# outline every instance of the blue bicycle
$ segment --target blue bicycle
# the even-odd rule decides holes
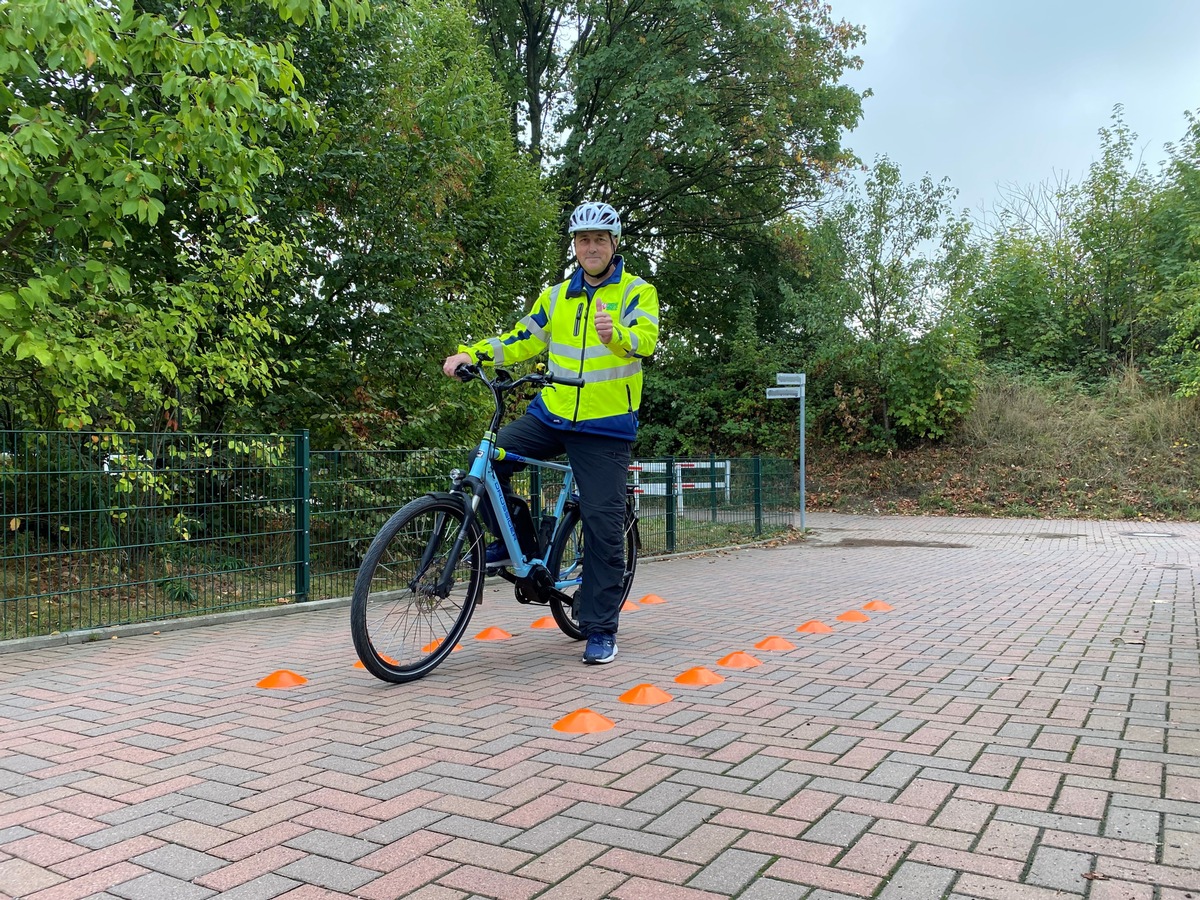
[[[505,411],[505,396],[522,386],[583,385],[581,380],[537,372],[515,379],[501,368],[490,379],[479,366],[461,366],[456,373],[463,381],[479,380],[490,389],[496,408],[467,473],[453,469],[449,491],[431,492],[408,503],[387,521],[369,546],[357,573],[351,607],[351,631],[357,654],[367,670],[382,680],[401,684],[430,674],[458,645],[481,598],[485,576],[496,574],[512,583],[519,603],[548,605],[559,630],[576,641],[585,637],[578,623],[577,601],[585,549],[578,496],[570,465],[522,457],[497,447],[496,436]],[[561,473],[562,485],[552,509],[536,527],[524,498],[513,497],[506,501],[492,463],[499,458]],[[491,501],[510,563],[488,569],[483,533],[479,523],[479,507],[484,495]],[[627,489],[622,603],[632,587],[640,541],[631,487]]]

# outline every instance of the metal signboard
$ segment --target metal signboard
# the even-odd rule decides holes
[[[784,399],[799,398],[801,395],[801,387],[775,387],[766,389],[766,395],[768,399]]]
[[[795,385],[804,386],[806,383],[806,373],[777,373],[776,380],[777,385]]]

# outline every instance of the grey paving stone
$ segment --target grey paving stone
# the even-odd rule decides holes
[[[548,819],[510,839],[504,846],[535,853],[543,853],[585,830],[593,826],[581,820],[559,815]]]
[[[146,868],[186,881],[191,881],[200,876],[227,865],[227,861],[183,846],[168,844],[133,858],[133,862]]]
[[[491,844],[503,844],[520,833],[520,829],[509,826],[456,815],[450,815],[431,823],[427,826],[429,830]],[[360,836],[370,838],[371,836],[367,831]]]
[[[1025,880],[1029,883],[1082,895],[1090,884],[1082,876],[1086,873],[1092,871],[1092,860],[1090,855],[1051,847],[1038,847],[1035,852],[1032,865]]]
[[[487,784],[480,781],[469,781],[458,778],[438,777],[424,785],[425,789],[455,796],[465,797],[473,799],[484,800],[502,791],[503,787]],[[493,771],[486,774],[494,774]]]
[[[803,832],[802,836],[804,840],[844,847],[848,847],[875,821],[869,817],[852,813],[834,811],[828,813]]]
[[[806,786],[813,790],[838,794],[883,802],[887,802],[895,797],[899,790],[895,787],[829,778],[819,777],[814,779]]]
[[[732,777],[743,778],[761,782],[777,770],[786,764],[787,760],[783,758],[756,754],[723,773]]]
[[[729,849],[722,853],[688,882],[687,887],[733,896],[753,880],[774,858],[768,855],[733,849]]]
[[[913,765],[886,760],[874,767],[863,780],[867,784],[883,785],[898,788],[905,787],[915,776],[921,772],[921,768]]]
[[[197,900],[215,896],[217,892],[159,873],[150,873],[109,888],[107,892],[126,900]]]
[[[827,736],[809,747],[813,752],[830,753],[841,755],[858,745],[861,741],[860,737],[834,733]]]
[[[0,770],[5,770],[14,773],[29,774],[51,766],[48,762],[23,753],[12,753],[0,758]]]
[[[685,837],[718,812],[719,807],[683,801],[643,826],[643,830],[654,833],[679,838]]]
[[[278,875],[329,889],[348,893],[379,877],[379,871],[371,870],[319,856],[308,856],[285,865],[276,871]]]
[[[680,770],[669,777],[669,781],[702,787],[708,787],[736,793],[746,793],[754,786],[754,782],[745,779],[728,777],[709,773],[685,770]]]
[[[219,826],[243,817],[247,815],[246,811],[229,806],[225,804],[203,799],[196,799],[175,806],[170,810],[176,817],[215,826]]]
[[[1074,833],[1096,835],[1099,829],[1097,820],[1081,818],[1011,807],[998,807],[995,814],[995,819],[1038,827],[1069,831]]]
[[[261,772],[224,765],[215,765],[195,772],[196,777],[231,785],[240,785],[248,781],[254,780],[263,777]]]
[[[958,873],[952,870],[936,867],[915,862],[905,862],[891,875],[883,889],[877,896],[881,900],[938,900],[944,896]]]
[[[583,801],[576,803],[564,810],[562,814],[589,822],[613,825],[619,827],[637,829],[645,826],[655,818],[653,812],[636,809],[629,805],[622,807],[611,806]]]
[[[313,830],[285,842],[286,846],[301,850],[313,854],[332,858],[342,862],[352,862],[379,849],[381,845],[370,841],[322,830]]]
[[[1112,807],[1104,820],[1103,835],[1109,838],[1146,843],[1157,843],[1160,832],[1160,814],[1151,811]],[[1168,815],[1168,819],[1174,818]]]
[[[675,843],[675,838],[599,824],[595,824],[576,835],[579,839],[619,848],[643,853],[660,854]]]
[[[271,873],[220,893],[221,900],[272,900],[283,895],[299,886],[300,882]]]
[[[156,813],[75,838],[74,842],[93,850],[111,846],[127,839],[149,833],[179,821],[179,817],[160,813]]]
[[[388,844],[428,827],[442,819],[446,818],[447,814],[427,809],[417,808],[358,833],[358,837],[384,845]]]
[[[321,769],[350,775],[361,776],[370,778],[377,766],[369,761],[339,756],[329,756],[319,760],[315,760],[310,764]]]
[[[776,771],[749,789],[746,793],[752,796],[783,800],[789,799],[802,789],[812,780],[812,776],[807,774],[785,771]]]
[[[666,782],[660,782],[632,799],[626,804],[624,808],[654,814],[660,814],[695,792],[697,788],[693,786]]]
[[[754,881],[738,896],[738,900],[804,900],[810,896],[810,888],[795,884],[766,878],[762,878]]]
[[[190,798],[203,800],[226,807],[230,807],[239,801],[255,795],[256,791],[221,782],[207,782],[182,788],[180,794]]]
[[[123,806],[97,816],[98,820],[109,824],[116,825],[145,817],[157,813],[170,811],[177,806],[188,802],[192,799],[177,793],[171,793],[134,804]]]

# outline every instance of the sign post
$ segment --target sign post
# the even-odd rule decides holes
[[[777,373],[776,382],[779,387],[766,388],[767,399],[799,399],[799,480],[800,524],[801,532],[805,532],[805,507],[806,503],[805,468],[805,405],[806,373]]]

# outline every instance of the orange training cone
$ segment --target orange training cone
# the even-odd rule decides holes
[[[675,682],[686,685],[695,686],[701,686],[718,684],[724,681],[724,677],[704,667],[694,667],[675,677]]]
[[[661,604],[667,602],[662,598],[655,594],[647,594],[638,601],[640,603],[646,605]]]
[[[818,620],[810,620],[797,627],[797,632],[810,633],[831,633],[833,629]]]
[[[552,725],[555,730],[574,733],[592,733],[607,730],[614,726],[614,722],[601,715],[594,712],[587,708],[583,708],[567,715]]]
[[[756,649],[770,651],[787,651],[795,649],[795,645],[783,638],[778,636],[770,636],[755,644]]]
[[[741,651],[732,653],[718,660],[718,665],[734,668],[749,668],[761,665],[760,661],[754,657]]]
[[[618,698],[621,702],[634,705],[655,705],[671,701],[674,697],[649,683],[638,685],[623,694]]]
[[[380,654],[380,657],[387,663],[391,665],[399,665],[398,661],[384,654]],[[366,668],[362,661],[358,659],[352,668],[360,669],[364,669]]]
[[[496,641],[509,639],[513,636],[506,631],[497,627],[493,626],[485,629],[478,634],[474,639],[485,641]]]
[[[440,646],[444,639],[436,639],[423,647],[421,652],[430,653],[437,649]],[[456,644],[451,652],[456,652],[462,649],[462,644]]]
[[[277,670],[259,681],[256,686],[262,688],[288,688],[306,684],[308,680],[299,674],[289,670]]]
[[[863,608],[870,611],[885,612],[892,611],[893,607],[885,602],[877,600],[873,600],[865,604]]]
[[[626,600],[620,608],[620,612],[638,611],[639,607],[631,601]]]
[[[531,627],[537,629],[546,629],[557,628],[557,625],[553,618],[549,616],[543,616],[532,623]]]
[[[837,621],[852,622],[864,622],[869,621],[869,617],[857,610],[851,610],[836,616]]]

